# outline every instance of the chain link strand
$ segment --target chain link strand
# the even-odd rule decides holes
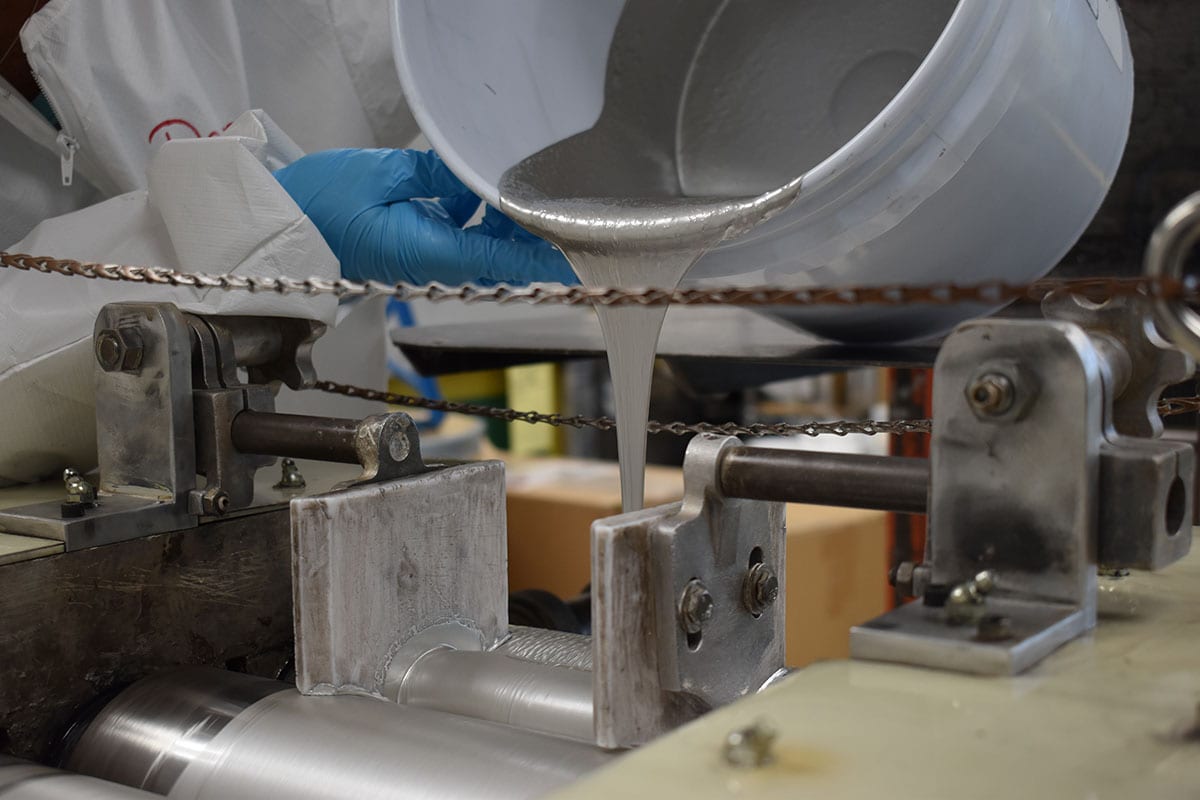
[[[1047,279],[1022,285],[996,281],[973,284],[891,285],[878,286],[794,288],[762,287],[689,288],[673,290],[651,288],[635,289],[569,287],[563,286],[495,287],[395,284],[312,278],[303,279],[181,272],[163,268],[98,263],[3,252],[0,256],[0,268],[84,278],[190,288],[315,296],[332,295],[341,298],[386,296],[401,300],[454,301],[468,303],[491,302],[500,304],[629,306],[704,305],[774,306],[941,305],[976,303],[995,305],[1021,299],[1038,301],[1054,291],[1068,291],[1095,300],[1130,295],[1182,300],[1189,302],[1200,301],[1200,284],[1191,278],[1182,281],[1165,277],[1101,277],[1074,279]]]
[[[738,425],[734,423],[667,423],[651,420],[647,427],[648,434],[665,433],[682,436],[706,433],[750,437],[804,435],[808,436],[864,434],[869,435],[886,434],[897,435],[931,432],[932,422],[928,420],[880,421],[848,421]],[[380,391],[322,380],[312,388],[320,391],[386,403],[392,405],[485,417],[503,421],[611,431],[616,429],[616,421],[609,417],[568,416],[439,400]]]
[[[846,436],[852,434],[881,435],[928,434],[932,432],[932,420],[925,419],[882,421],[877,420],[762,424],[741,425],[734,423],[694,423],[649,421],[647,433],[666,433],[681,436],[709,433],[730,436],[756,437],[802,435],[814,437],[822,435]],[[616,429],[616,421],[609,417],[566,416],[433,399],[381,391],[323,380],[314,386],[315,390],[373,401],[380,401],[390,405],[483,417],[503,421],[611,431]],[[1158,406],[1159,414],[1164,417],[1200,412],[1200,397],[1164,399]]]
[[[770,306],[955,304],[967,302],[995,304],[1021,299],[1038,300],[1055,291],[1069,291],[1097,301],[1126,294],[1200,302],[1200,286],[1195,279],[1097,277],[1077,279],[1048,279],[1026,284],[992,282],[964,285],[949,283],[919,286],[909,285],[791,289],[769,287],[684,289],[631,289],[534,286],[529,288],[394,284],[313,278],[303,279],[181,272],[164,268],[100,263],[0,252],[0,268],[73,277],[176,287],[347,298],[384,296],[404,300],[515,303],[538,305],[601,305],[605,306],[712,305]],[[783,423],[746,425],[649,421],[647,432],[683,436],[704,433],[739,436],[930,434],[933,422],[924,420]],[[616,421],[607,417],[566,416],[429,399],[322,381],[313,388],[326,392],[384,402],[393,405],[530,423],[614,431]],[[1200,412],[1200,397],[1164,400],[1158,407],[1162,417]]]

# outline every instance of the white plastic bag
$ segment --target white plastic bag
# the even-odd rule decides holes
[[[42,223],[12,250],[46,256],[257,276],[339,277],[338,263],[319,232],[277,182],[263,163],[283,164],[301,152],[259,112],[243,115],[224,137],[170,142],[160,150],[149,170],[149,191],[133,192],[83,210]],[[95,315],[104,304],[120,301],[174,302],[186,311],[302,317],[333,324],[337,314],[336,299],[213,290],[176,289],[0,270],[0,471],[0,483],[36,481],[69,464],[88,469],[95,464],[91,338]]]

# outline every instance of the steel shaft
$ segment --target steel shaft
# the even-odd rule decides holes
[[[725,496],[748,499],[881,510],[902,513],[925,514],[930,481],[929,460],[917,458],[884,457],[748,447],[732,447],[723,454],[719,467],[720,486]]]
[[[249,411],[243,411],[233,421],[231,428],[234,447],[241,453],[340,463],[356,464],[360,461],[355,445],[359,421],[355,420]]]

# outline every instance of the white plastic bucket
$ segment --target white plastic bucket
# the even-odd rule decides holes
[[[693,268],[688,281],[727,284],[832,285],[1035,279],[1051,269],[1081,236],[1106,194],[1124,152],[1133,102],[1133,63],[1116,0],[628,0],[659,4],[702,35],[688,41],[690,69],[679,99],[676,161],[685,190],[691,195],[758,193],[805,174],[805,186],[796,205],[748,234],[709,253]],[[627,0],[395,0],[393,21],[397,63],[407,98],[425,135],[458,175],[488,202],[498,203],[500,176],[527,156],[594,125],[602,111],[609,52]],[[794,310],[783,315],[810,330],[846,340],[901,340],[945,329],[986,309],[961,306],[887,309],[878,307]],[[650,29],[635,37],[646,48],[674,46],[679,37]],[[649,69],[636,80],[655,81]]]

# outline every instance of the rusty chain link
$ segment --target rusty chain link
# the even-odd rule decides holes
[[[0,252],[0,267],[38,273],[176,287],[347,298],[384,296],[402,300],[493,302],[501,304],[629,306],[688,305],[734,305],[749,306],[886,305],[979,303],[993,305],[1024,299],[1036,301],[1055,291],[1068,291],[1095,300],[1132,295],[1200,302],[1200,286],[1194,279],[1101,277],[1076,279],[1046,279],[1022,285],[996,281],[972,284],[899,285],[793,289],[776,287],[659,289],[631,289],[535,286],[526,288],[396,284],[312,278],[262,277],[181,272],[164,268],[110,264]],[[756,424],[751,425],[649,421],[647,432],[684,436],[705,433],[736,436],[900,435],[932,432],[932,420],[881,420]],[[313,386],[317,390],[401,406],[484,417],[503,421],[612,431],[617,425],[611,417],[566,416],[418,397],[323,381]],[[1158,405],[1162,417],[1200,412],[1200,397],[1166,399]]]
[[[698,305],[785,306],[956,304],[975,303],[994,305],[1021,299],[1038,301],[1054,291],[1067,291],[1097,300],[1129,295],[1200,302],[1200,284],[1190,279],[1182,281],[1166,277],[1102,277],[1075,279],[1046,279],[1021,285],[998,281],[971,284],[893,285],[845,287],[780,288],[776,287],[733,287],[665,289],[655,288],[633,289],[569,287],[565,286],[495,287],[395,284],[312,278],[302,279],[180,272],[163,268],[97,263],[2,252],[0,256],[0,267],[31,272],[176,287],[346,298],[363,297],[388,297],[400,300],[455,301],[468,303],[493,302],[498,304],[627,306]]]

